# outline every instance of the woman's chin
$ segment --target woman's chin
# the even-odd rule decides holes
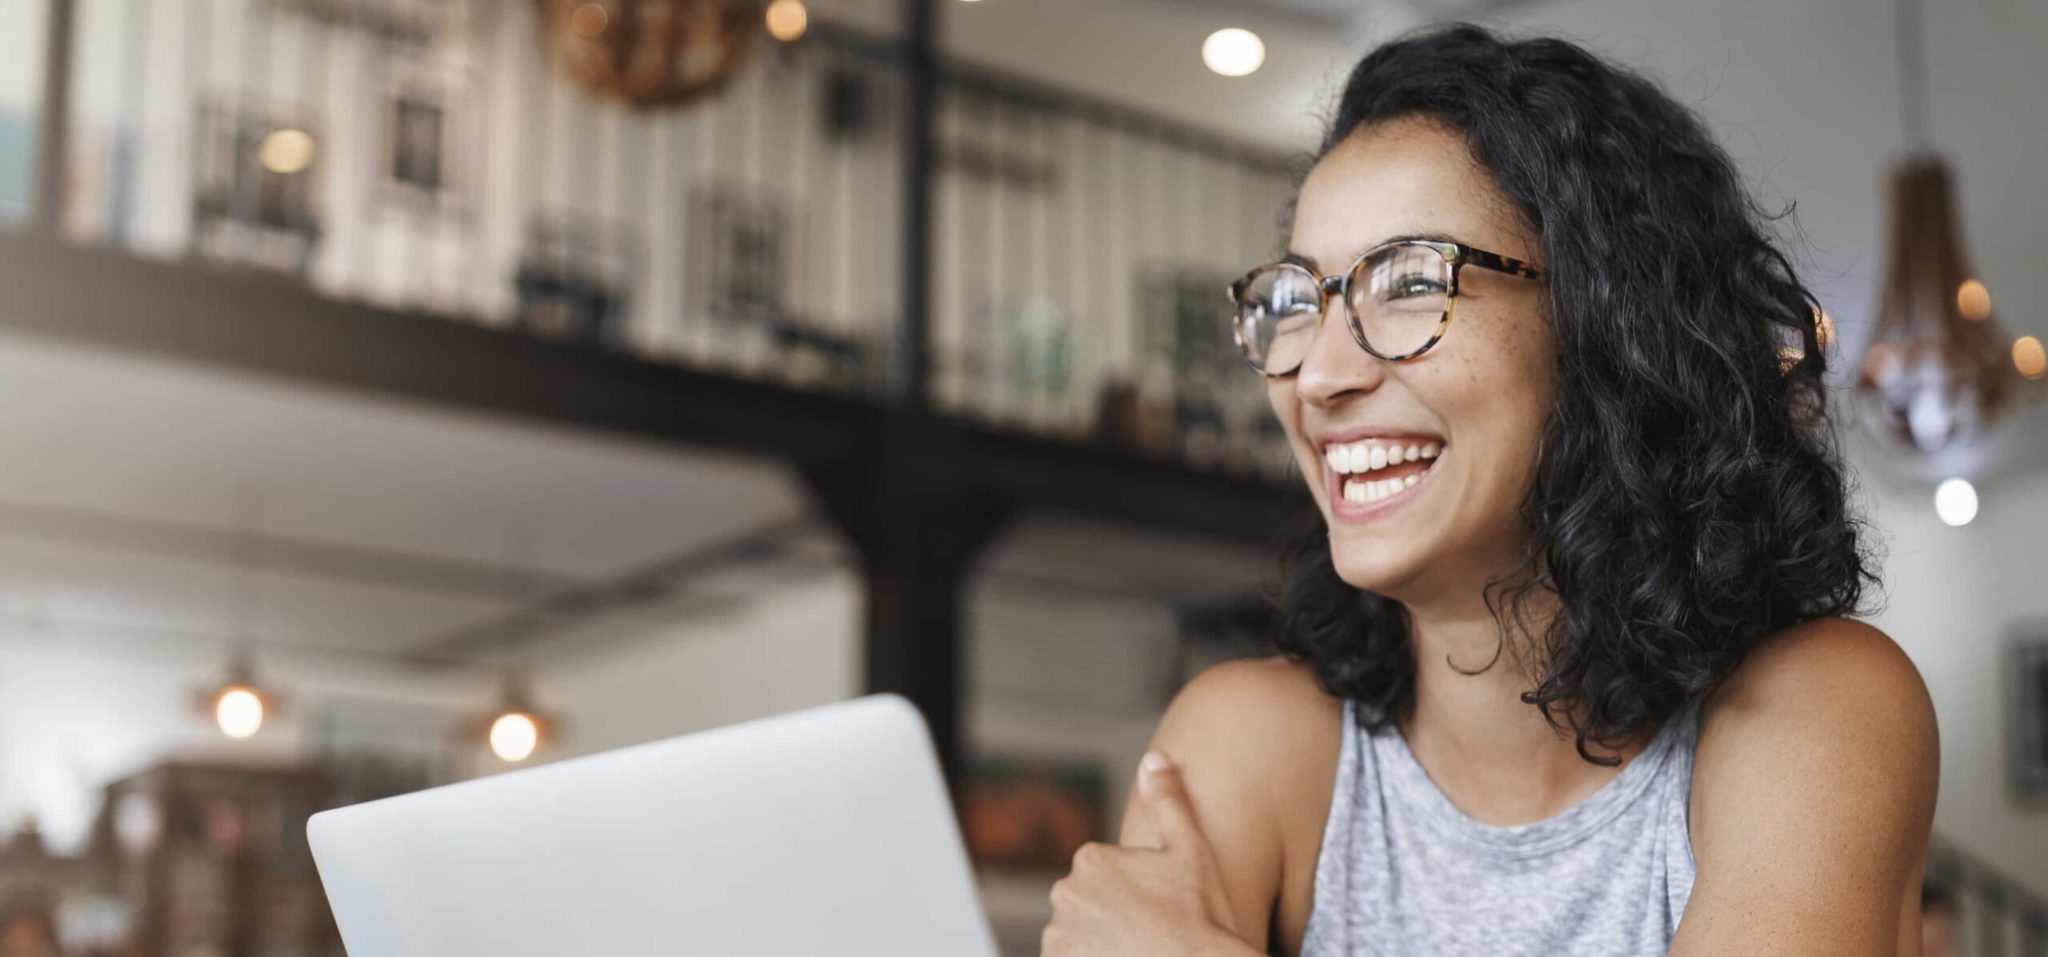
[[[1420,563],[1376,549],[1369,554],[1362,548],[1346,549],[1339,543],[1333,550],[1333,565],[1340,579],[1352,587],[1397,599],[1419,569]]]

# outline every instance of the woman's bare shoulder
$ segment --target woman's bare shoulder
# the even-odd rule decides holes
[[[1935,719],[1926,687],[1911,659],[1886,633],[1864,622],[1845,618],[1823,618],[1782,629],[1757,646],[1703,708],[1700,747],[1702,760],[1723,756],[1754,758],[1773,748],[1804,746],[1855,750],[1871,745],[1913,756],[1913,748],[1932,743]]]
[[[1903,920],[1902,907],[1919,889],[1914,881],[1930,828],[1938,774],[1938,737],[1931,700],[1916,667],[1891,638],[1868,624],[1838,617],[1806,622],[1766,638],[1704,706],[1695,760],[1690,825],[1699,878],[1674,954],[1758,951],[1762,942],[1832,941],[1814,952],[1874,952],[1890,944]]]
[[[1231,661],[1203,671],[1178,694],[1161,720],[1156,744],[1179,761],[1183,750],[1190,761],[1228,767],[1236,784],[1247,792],[1243,796],[1272,809],[1298,796],[1304,780],[1332,775],[1341,735],[1342,702],[1324,690],[1306,666],[1281,657]]]

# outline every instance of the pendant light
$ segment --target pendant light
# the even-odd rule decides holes
[[[225,677],[219,684],[203,690],[197,695],[199,712],[212,718],[223,735],[234,740],[246,740],[256,735],[267,720],[275,717],[281,709],[281,696],[257,683],[254,663],[258,600],[258,561],[253,496],[244,492],[235,550],[237,587],[235,600],[236,638],[229,651]]]
[[[1880,290],[1876,329],[1861,360],[1856,388],[1857,420],[1883,447],[1902,454],[1891,460],[1939,468],[1967,460],[1957,455],[1977,448],[2012,405],[2020,383],[2013,340],[1996,325],[1991,291],[1972,268],[1964,248],[1955,201],[1954,178],[1946,161],[1930,145],[1920,0],[1896,0],[1901,87],[1901,119],[1909,149],[1890,171],[1886,273]]]
[[[501,677],[497,710],[482,724],[481,733],[494,755],[504,762],[515,764],[526,760],[553,740],[557,732],[556,720],[534,707],[528,681],[523,671],[508,667]]]
[[[529,679],[524,669],[510,663],[516,634],[508,628],[499,638],[498,656],[502,665],[495,711],[477,721],[476,734],[499,760],[512,764],[524,762],[557,736],[558,722],[534,706]],[[513,522],[506,526],[505,557],[500,570],[500,585],[508,609],[518,609],[526,603],[525,589],[520,586],[516,572],[531,548],[530,530],[523,523]]]
[[[200,692],[198,705],[201,712],[212,717],[222,734],[233,740],[246,740],[258,733],[266,720],[275,717],[280,710],[281,698],[275,692],[264,689],[256,680],[252,652],[245,647],[231,653],[224,680],[218,685]]]
[[[754,0],[534,0],[545,53],[552,64],[585,91],[598,97],[636,107],[670,106],[695,101],[715,92],[739,71],[752,44],[762,6]],[[794,23],[790,5],[781,4],[779,18],[786,27]]]

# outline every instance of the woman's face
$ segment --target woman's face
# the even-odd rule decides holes
[[[1370,355],[1353,340],[1340,297],[1333,296],[1298,373],[1268,380],[1269,398],[1329,527],[1335,569],[1348,584],[1412,604],[1474,596],[1476,584],[1515,567],[1527,536],[1517,512],[1530,480],[1542,422],[1552,403],[1552,345],[1541,282],[1467,265],[1461,270],[1453,320],[1441,341],[1418,357],[1392,363]],[[1366,249],[1398,236],[1418,236],[1457,242],[1543,266],[1538,248],[1487,170],[1472,159],[1459,132],[1419,118],[1362,127],[1317,163],[1301,189],[1288,250],[1326,276],[1341,273]],[[1366,467],[1391,458],[1403,460],[1379,470]],[[1347,498],[1345,485],[1364,483]]]

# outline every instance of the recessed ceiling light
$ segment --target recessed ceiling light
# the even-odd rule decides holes
[[[1214,72],[1225,77],[1239,77],[1249,75],[1260,68],[1265,58],[1265,45],[1257,34],[1241,28],[1226,28],[1215,31],[1207,37],[1202,48],[1203,62]]]

